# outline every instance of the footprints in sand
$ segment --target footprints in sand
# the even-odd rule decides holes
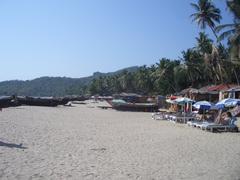
[[[105,148],[94,148],[90,149],[91,151],[104,153],[107,149]]]

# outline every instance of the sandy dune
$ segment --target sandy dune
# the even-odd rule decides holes
[[[5,109],[0,113],[0,179],[99,179],[104,180],[123,179],[141,179],[145,180],[162,179],[207,179],[240,180],[240,133],[210,133],[195,129],[179,124],[173,124],[169,122],[152,120],[150,113],[119,112],[110,109],[106,110],[95,107],[98,104],[88,104],[86,105],[73,105],[76,107],[59,107],[55,108],[43,107],[29,107],[25,106]]]

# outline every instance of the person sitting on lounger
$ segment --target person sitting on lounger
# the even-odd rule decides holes
[[[231,118],[229,122],[229,125],[231,125],[235,126],[235,121],[237,121],[237,119],[234,115],[233,117],[232,115],[229,111],[229,114],[231,114]]]
[[[231,112],[227,112],[224,118],[222,119],[221,124],[226,125],[234,125],[235,120],[236,122],[236,117],[232,116]]]

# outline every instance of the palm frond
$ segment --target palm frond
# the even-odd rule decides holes
[[[201,10],[200,9],[200,8],[197,4],[191,3],[189,4],[197,11]]]
[[[235,43],[233,44],[239,45],[240,43],[240,33],[235,33],[234,32],[233,36],[230,37],[230,42]],[[235,32],[235,30],[233,31]]]
[[[221,41],[226,38],[227,38],[235,32],[235,31],[236,30],[232,29],[230,30],[229,30],[225,32],[220,35],[218,40]]]
[[[235,24],[223,24],[225,25],[220,25],[215,28],[216,32],[220,32],[222,30],[226,28],[234,28],[235,26]]]

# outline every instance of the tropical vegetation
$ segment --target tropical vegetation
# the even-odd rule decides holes
[[[173,93],[189,87],[199,88],[203,86],[212,84],[231,83],[239,84],[240,80],[240,0],[227,0],[226,2],[228,9],[233,15],[233,23],[229,24],[220,24],[222,18],[220,9],[215,6],[212,0],[199,0],[196,2],[190,4],[195,12],[189,17],[200,26],[200,30],[199,35],[196,39],[196,46],[183,51],[180,59],[171,60],[164,58],[159,60],[159,62],[149,67],[143,66],[139,68],[136,72],[130,73],[124,72],[120,75],[109,77],[101,77],[94,80],[89,88],[90,94],[98,94],[102,95],[107,94],[118,93],[123,91],[128,92],[135,92],[143,94],[161,94],[163,95]],[[209,27],[215,38],[213,41],[205,31]],[[226,39],[228,37],[228,43],[222,43],[222,40]]]

